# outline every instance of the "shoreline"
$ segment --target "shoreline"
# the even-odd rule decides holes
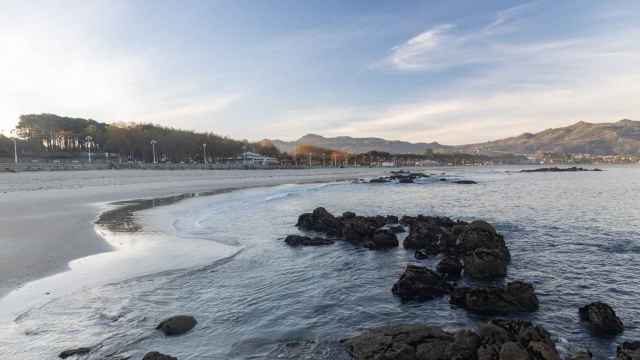
[[[172,203],[198,195],[211,195],[252,188],[288,184],[321,183],[350,180],[379,174],[381,169],[365,169],[369,171],[355,171],[340,169],[341,171],[307,171],[291,174],[281,171],[268,170],[271,176],[246,178],[247,173],[240,169],[241,173],[224,171],[234,176],[217,179],[218,183],[201,184],[200,182],[185,185],[184,181],[163,183],[159,190],[155,188],[157,184],[147,184],[142,188],[136,184],[126,184],[105,190],[105,186],[100,187],[98,192],[89,190],[90,185],[84,187],[85,191],[70,189],[57,189],[5,192],[0,198],[0,221],[11,224],[4,228],[10,230],[0,242],[6,242],[10,251],[3,255],[6,259],[0,273],[4,275],[0,280],[0,299],[32,282],[68,271],[72,262],[90,256],[117,251],[96,232],[95,226],[109,222],[106,216],[112,215],[110,226],[120,222],[120,231],[135,212],[157,205],[157,201]],[[32,222],[37,219],[46,224],[44,234],[34,229]],[[22,240],[33,243],[29,246],[11,248],[15,244],[24,245]],[[16,265],[11,268],[11,264],[25,263],[25,256],[27,265]],[[133,187],[126,191],[113,191]],[[171,175],[176,175],[176,171],[170,171]],[[39,245],[44,245],[44,249],[38,249]],[[132,210],[132,203],[138,203]],[[32,226],[22,226],[23,222]],[[33,268],[29,263],[36,264]]]

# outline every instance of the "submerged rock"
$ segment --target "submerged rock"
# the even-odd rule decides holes
[[[197,323],[196,319],[194,317],[187,315],[177,315],[164,320],[156,327],[156,329],[162,331],[165,335],[170,336],[180,335],[185,333],[189,331],[194,328]]]
[[[294,235],[288,235],[284,240],[287,245],[295,247],[300,246],[316,246],[329,245],[334,243],[334,240],[317,237],[311,238],[306,236]]]
[[[588,351],[580,351],[568,358],[567,360],[589,360],[593,358],[593,355]]]
[[[579,314],[582,321],[586,322],[596,336],[614,336],[623,332],[624,326],[621,320],[617,316],[614,310],[607,304],[600,302],[594,302],[579,309]]]
[[[406,267],[404,272],[393,286],[392,289],[393,294],[397,296],[404,301],[414,300],[419,301],[425,301],[448,294],[452,290],[452,286],[446,282],[445,278],[428,268],[409,264]]]
[[[616,360],[640,360],[640,341],[634,341],[632,342],[625,342],[617,347],[616,356]]]
[[[386,326],[368,330],[344,341],[346,349],[355,360],[448,360],[452,359],[465,360],[561,360],[556,348],[549,335],[543,328],[522,320],[493,320],[480,326],[479,333],[469,330],[459,330],[454,333],[446,331],[439,327],[424,325],[406,325]]]
[[[539,302],[532,285],[521,281],[509,282],[505,288],[490,287],[484,288],[475,288],[463,287],[454,289],[451,294],[450,303],[462,307],[469,311],[481,314],[508,314],[526,312],[533,312],[537,310],[539,306]]]
[[[59,354],[59,358],[65,359],[72,356],[88,354],[91,350],[91,348],[87,347],[81,347],[79,348],[66,350],[62,352]]]
[[[472,180],[455,180],[457,181],[453,181],[453,183],[458,184],[477,184],[477,182]]]
[[[142,360],[178,360],[177,358],[169,355],[167,355],[157,352],[153,352],[146,353]]]

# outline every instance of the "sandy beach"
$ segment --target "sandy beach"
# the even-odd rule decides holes
[[[155,171],[133,170],[58,172],[44,172],[5,174],[0,175],[0,214],[1,230],[0,243],[3,249],[0,253],[0,296],[4,296],[7,292],[32,280],[66,270],[71,260],[113,249],[97,235],[94,229],[94,222],[99,213],[111,202],[133,199],[150,198],[194,192],[217,191],[228,189],[278,185],[290,183],[335,181],[377,175],[388,170],[362,168],[358,169],[263,170],[209,171]]]

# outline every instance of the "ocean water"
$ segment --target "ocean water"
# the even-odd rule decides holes
[[[367,327],[393,323],[426,323],[454,328],[472,326],[485,319],[449,305],[447,297],[423,303],[402,303],[389,291],[407,262],[434,266],[438,259],[416,260],[412,252],[399,248],[386,251],[370,251],[342,241],[330,246],[307,248],[288,248],[281,238],[298,232],[294,225],[298,215],[322,205],[334,214],[350,211],[365,215],[440,215],[467,220],[484,219],[493,223],[504,236],[513,256],[506,281],[519,279],[534,283],[541,305],[537,313],[518,316],[542,325],[553,334],[563,354],[588,347],[598,359],[613,358],[617,344],[627,340],[640,340],[640,167],[612,167],[603,172],[567,173],[512,173],[513,168],[447,169],[447,176],[477,180],[478,185],[459,185],[437,181],[407,185],[342,183],[291,185],[245,190],[210,196],[193,197],[133,214],[133,221],[140,225],[135,233],[112,233],[108,227],[96,227],[118,251],[78,260],[71,271],[30,284],[0,301],[0,306],[22,308],[0,332],[0,352],[12,359],[55,359],[61,350],[89,345],[95,349],[85,359],[140,359],[149,350],[175,355],[181,360],[210,359],[349,359],[339,341]],[[611,304],[627,326],[623,335],[613,339],[596,339],[579,322],[578,307],[597,300]],[[166,338],[153,329],[161,319],[175,314],[193,314],[199,322],[195,329],[184,336]],[[52,293],[46,300],[27,305],[28,299],[45,290]]]

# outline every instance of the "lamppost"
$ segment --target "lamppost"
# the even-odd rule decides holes
[[[313,167],[312,166],[312,155],[313,154],[309,153],[308,154],[309,168]]]
[[[14,161],[16,165],[18,162],[17,145],[17,138],[13,136],[12,135],[11,139],[14,143]],[[16,130],[14,129],[10,131],[11,134],[15,134],[16,132]]]
[[[202,144],[203,148],[203,161],[205,168],[207,164],[206,148],[206,145],[208,144],[204,143]]]
[[[92,163],[91,152],[91,141],[94,139],[90,136],[86,136],[85,139],[88,151],[88,161],[90,165]]]
[[[150,143],[152,146],[153,160],[153,164],[157,164],[155,148],[155,145],[159,142],[156,140],[151,140]]]

